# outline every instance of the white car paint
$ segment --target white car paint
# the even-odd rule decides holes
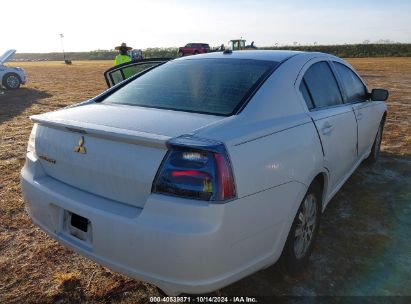
[[[1,56],[0,57],[0,86],[5,86],[6,76],[12,74],[16,74],[19,78],[21,84],[25,84],[26,82],[26,76],[25,72],[22,68],[18,67],[9,67],[5,65],[4,64],[12,58],[16,51],[12,49],[7,51]]]
[[[214,53],[196,56],[196,58],[239,58],[280,61],[285,60],[263,84],[242,111],[229,117],[127,106],[96,104],[93,99],[79,106],[30,117],[36,124],[30,139],[26,162],[21,174],[21,183],[28,213],[36,224],[58,241],[93,260],[132,277],[153,283],[172,296],[181,293],[205,293],[225,286],[276,262],[281,254],[294,218],[311,182],[320,174],[324,177],[323,194],[323,209],[355,169],[368,155],[386,109],[383,101],[369,101],[309,111],[298,87],[306,69],[317,61],[337,61],[349,66],[346,62],[336,57],[320,53],[279,52],[273,51],[243,51],[230,54]],[[236,186],[236,198],[224,203],[215,203],[152,193],[152,183],[167,151],[166,141],[183,134],[191,134],[197,137],[224,143],[230,159]],[[80,236],[68,228],[69,212],[81,215],[89,220],[88,236]],[[73,153],[73,149],[82,137],[88,154]],[[357,133],[358,120],[358,139],[352,135]],[[360,112],[363,119],[357,120]]]

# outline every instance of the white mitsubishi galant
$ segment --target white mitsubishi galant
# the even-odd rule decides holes
[[[26,163],[21,173],[21,183],[28,213],[34,222],[56,240],[98,263],[137,279],[153,283],[169,294],[209,292],[225,286],[278,261],[292,274],[301,270],[308,260],[318,231],[321,214],[330,200],[363,160],[375,161],[378,157],[386,112],[387,91],[382,89],[369,90],[359,76],[346,61],[327,54],[284,51],[224,51],[166,61],[158,60],[130,63],[106,72],[107,82],[113,87],[87,102],[68,108],[31,117],[34,125],[29,141]],[[123,79],[131,70],[138,74],[116,84],[115,79]]]

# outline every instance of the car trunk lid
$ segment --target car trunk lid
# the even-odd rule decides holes
[[[91,104],[31,117],[33,121],[39,123],[36,135],[36,152],[47,175],[65,183],[88,192],[117,201],[139,207],[143,207],[147,198],[150,194],[153,180],[160,165],[167,151],[166,142],[170,138],[184,134],[190,133],[206,125],[222,119],[222,117],[154,109],[147,109],[138,107]]]

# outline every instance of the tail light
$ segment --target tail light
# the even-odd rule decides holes
[[[152,192],[194,199],[210,201],[225,201],[234,198],[236,194],[233,176],[229,159],[224,144],[217,142],[185,136],[170,140],[167,144],[169,150],[165,157],[153,183]]]
[[[36,122],[33,126],[32,130],[29,137],[27,149],[27,152],[31,152],[35,154],[36,151],[35,146],[35,141],[37,129],[37,124]]]

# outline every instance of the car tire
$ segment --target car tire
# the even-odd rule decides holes
[[[178,52],[178,57],[183,57],[184,55],[185,54],[181,51]]]
[[[3,78],[3,79],[2,83],[5,88],[11,90],[17,89],[19,88],[21,84],[21,80],[19,76],[17,74],[13,73],[7,73]]]
[[[308,263],[318,232],[321,218],[322,194],[321,188],[318,182],[314,181],[310,186],[298,210],[288,235],[286,243],[279,261],[282,270],[287,274],[292,276],[296,276],[302,273]]]
[[[381,122],[378,129],[377,134],[374,141],[370,154],[367,158],[366,161],[366,163],[371,164],[375,163],[378,160],[380,152],[380,148],[382,139],[384,125],[384,121],[381,121]]]

